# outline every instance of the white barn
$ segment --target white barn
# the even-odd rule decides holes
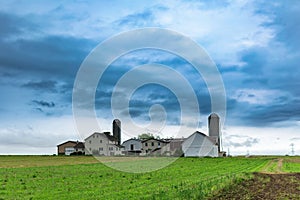
[[[139,139],[132,138],[128,140],[127,140],[122,143],[122,146],[124,146],[124,151],[128,154],[137,154],[142,152],[142,141]]]
[[[185,140],[182,144],[182,150],[184,154],[185,157],[203,157],[207,156],[212,157],[218,157],[218,145],[217,141],[213,138],[211,138],[203,133],[197,131],[194,133]]]

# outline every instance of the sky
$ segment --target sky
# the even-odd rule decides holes
[[[0,147],[0,154],[56,154],[56,145],[68,140],[82,140],[95,131],[110,131],[113,118],[120,118],[122,123],[122,141],[146,132],[163,137],[187,137],[197,130],[207,134],[207,119],[212,110],[212,93],[219,92],[208,87],[208,81],[193,68],[192,64],[179,55],[160,49],[140,49],[120,55],[105,69],[95,91],[94,105],[98,127],[89,126],[90,119],[82,114],[79,121],[74,119],[72,94],[79,70],[88,56],[107,40],[128,31],[152,27],[175,31],[197,43],[207,53],[218,69],[226,94],[226,115],[222,115],[222,143],[223,149],[233,155],[258,154],[275,154],[282,155],[291,154],[293,143],[295,154],[300,154],[300,84],[299,80],[300,72],[299,62],[300,58],[300,15],[300,2],[295,0],[284,1],[249,1],[245,0],[227,1],[220,0],[204,1],[183,0],[167,1],[124,0],[120,1],[53,1],[9,0],[0,2]],[[140,80],[154,80],[147,84],[143,84],[131,91],[131,86]],[[85,132],[78,129],[78,123],[86,126]],[[167,46],[162,39],[157,38],[156,43]],[[131,37],[126,42],[134,44],[136,37]],[[190,106],[195,99],[199,102],[197,107]],[[82,101],[81,113],[87,109]],[[185,131],[177,133],[181,127]],[[164,80],[167,85],[160,85]],[[193,94],[187,93],[192,88]],[[184,86],[187,81],[189,89]],[[196,120],[198,124],[189,123]],[[127,109],[130,115],[124,114]]]

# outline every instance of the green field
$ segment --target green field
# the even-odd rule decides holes
[[[286,172],[295,173],[300,172],[300,157],[292,157],[294,158],[289,158],[284,160],[283,165],[283,171]]]
[[[74,198],[79,199],[202,199],[221,189],[227,185],[238,182],[251,177],[251,173],[260,171],[272,161],[272,157],[236,158],[180,158],[167,167],[159,170],[147,173],[129,173],[118,171],[98,162],[92,157],[85,156],[79,157],[51,156],[0,156],[0,199],[70,199]],[[144,166],[148,163],[159,162],[157,158],[149,159],[106,157],[104,163],[116,164],[125,168],[142,162]],[[294,162],[284,162],[284,166],[288,163],[294,163],[286,165],[291,166],[296,163],[296,171],[300,163]]]

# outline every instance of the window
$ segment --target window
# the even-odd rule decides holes
[[[113,147],[109,147],[109,150],[112,151],[113,151]]]
[[[95,138],[95,135],[93,135],[93,138]]]
[[[148,143],[145,143],[145,146],[148,146]]]
[[[154,146],[154,142],[152,142],[151,145]]]
[[[158,142],[158,147],[160,147],[160,142]]]
[[[89,144],[91,144],[91,140],[89,140]]]
[[[88,149],[91,151],[91,148]]]
[[[100,146],[99,151],[103,151],[103,148],[101,147]]]
[[[130,146],[130,150],[133,151],[134,149],[134,144],[131,144]]]
[[[100,140],[100,143],[102,143],[102,140]]]

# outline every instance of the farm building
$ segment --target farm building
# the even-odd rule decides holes
[[[203,133],[197,131],[187,138],[182,144],[182,151],[184,152],[184,156],[187,157],[206,157],[204,156],[217,157],[222,156],[226,153],[220,151],[221,142],[220,137],[220,120],[218,115],[214,113],[212,113],[208,118],[208,122],[209,136],[208,136]]]
[[[82,151],[80,152],[84,153],[84,144],[83,142],[75,141],[67,141],[58,145],[57,146],[57,154],[60,155],[70,155],[72,153]]]
[[[164,140],[156,139],[146,139],[148,140],[143,140],[142,143],[142,155],[157,154],[162,154],[162,152],[160,151],[162,147],[166,146],[169,142]]]
[[[182,155],[181,145],[185,139],[185,138],[164,139],[158,140],[160,139],[151,139],[143,140],[134,138],[130,138],[132,139],[127,140],[122,143],[122,146],[124,146],[124,151],[125,155],[157,155],[174,156],[178,156]]]
[[[74,146],[75,152],[73,153],[81,154],[85,154],[85,146],[83,142],[76,142],[78,143]]]
[[[135,155],[140,156],[150,155],[179,156],[183,155],[186,157],[203,157],[207,156],[214,157],[225,156],[226,153],[221,151],[220,123],[220,119],[218,115],[213,112],[208,118],[208,124],[209,134],[208,136],[201,132],[196,131],[187,138],[163,139],[157,139],[153,138],[144,140],[134,138],[124,141],[121,146],[121,124],[120,120],[115,119],[112,124],[113,134],[106,132],[101,133],[97,132],[94,133],[85,139],[85,148],[79,142],[70,141],[58,145],[58,153],[69,155],[72,153],[81,151],[88,155],[101,155],[105,156],[124,155]]]
[[[181,147],[183,142],[184,142],[186,138],[171,138],[173,139],[169,139],[165,140],[168,142],[166,145],[162,147],[161,151],[162,155],[171,156],[182,156],[183,154]]]
[[[110,132],[106,132],[100,133],[96,132],[94,133],[85,139],[85,151],[86,155],[100,155],[107,156],[122,155],[122,151],[124,150],[124,147],[120,145],[118,145],[118,141],[115,137],[110,134]]]
[[[203,133],[197,131],[194,133],[185,140],[182,144],[182,150],[184,154],[185,157],[203,157],[207,156],[212,157],[218,157],[218,146],[216,142],[214,140]]]
[[[114,119],[112,125],[113,134],[112,136],[110,132],[106,132],[100,133],[96,132],[91,135],[85,139],[85,153],[88,155],[102,155],[107,156],[122,155],[122,151],[124,150],[124,147],[120,145],[121,139],[121,124],[120,120],[116,119]]]
[[[132,139],[127,140],[122,143],[122,146],[124,146],[124,153],[127,155],[139,155],[142,151],[142,140],[134,138],[130,138]]]

